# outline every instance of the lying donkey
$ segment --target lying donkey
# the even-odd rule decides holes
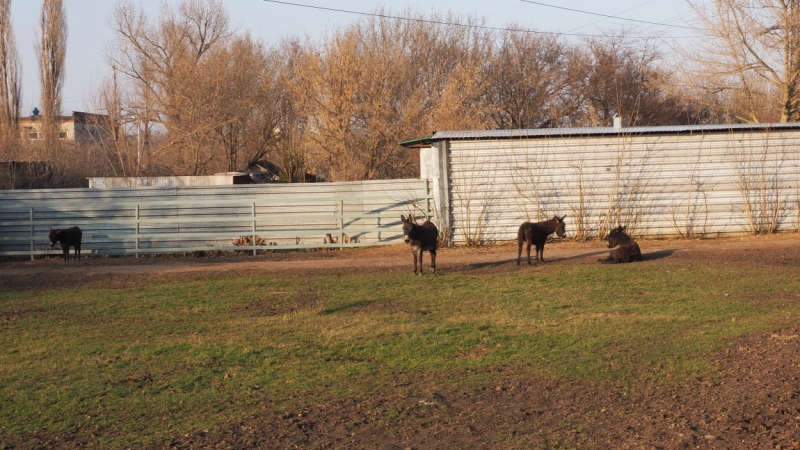
[[[608,248],[619,247],[611,251],[609,257],[605,259],[601,259],[600,262],[613,263],[625,263],[637,261],[642,261],[642,257],[640,249],[638,245],[630,236],[625,233],[625,226],[621,226],[612,230],[606,238],[608,242]]]
[[[407,217],[401,215],[403,226],[404,241],[410,245],[414,258],[414,273],[417,274],[417,265],[419,259],[419,274],[423,274],[423,252],[428,251],[431,256],[431,270],[435,273],[436,252],[438,241],[438,229],[432,222],[428,221],[418,226],[414,217],[410,215]]]

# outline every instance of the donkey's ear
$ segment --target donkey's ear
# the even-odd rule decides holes
[[[415,224],[417,223],[416,220],[415,216],[411,215],[409,215],[409,220],[410,222]]]
[[[406,221],[406,219],[404,215],[401,215],[401,221],[405,223]]]
[[[564,220],[566,216],[565,214],[564,216],[563,216],[558,220],[560,221],[564,221]]]
[[[620,233],[621,232],[625,230],[627,226],[620,226],[619,229]]]

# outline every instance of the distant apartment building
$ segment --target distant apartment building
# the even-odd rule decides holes
[[[71,116],[61,116],[57,117],[59,132],[59,139],[69,141],[93,141],[106,138],[109,134],[107,130],[107,126],[108,116],[106,115],[74,111]],[[38,110],[34,109],[34,115],[20,118],[19,123],[19,128],[22,140],[36,141],[45,139],[42,127],[43,121],[42,116],[38,114]]]

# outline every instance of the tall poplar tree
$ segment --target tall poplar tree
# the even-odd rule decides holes
[[[11,0],[0,0],[0,138],[5,146],[10,145],[9,141],[17,138],[17,128],[20,111],[21,87],[21,68],[11,21],[10,10]]]
[[[41,90],[41,106],[43,122],[43,130],[46,142],[53,143],[58,137],[58,124],[57,119],[61,111],[62,92],[65,78],[64,68],[65,64],[67,39],[68,34],[65,9],[62,0],[43,0],[40,18],[40,28],[38,37],[35,47],[39,63]]]

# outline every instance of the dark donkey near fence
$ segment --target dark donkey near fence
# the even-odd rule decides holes
[[[638,245],[625,231],[626,226],[621,226],[612,230],[606,238],[608,242],[607,248],[619,247],[612,250],[608,258],[599,260],[602,262],[609,263],[625,263],[637,261],[642,261],[642,257],[640,249]]]
[[[404,241],[410,245],[414,258],[414,273],[417,274],[417,265],[419,260],[419,274],[423,274],[423,252],[428,251],[431,257],[431,270],[435,273],[436,252],[438,241],[438,229],[432,222],[426,221],[422,225],[418,225],[414,217],[410,215],[407,217],[401,215],[403,226]]]
[[[519,265],[521,256],[523,243],[527,245],[527,254],[529,266],[531,263],[530,251],[531,245],[535,245],[535,254],[537,262],[544,262],[543,255],[543,251],[545,243],[549,235],[555,233],[561,238],[565,237],[565,224],[564,219],[566,215],[560,218],[556,216],[549,220],[537,223],[525,222],[519,227],[518,236],[518,254],[517,265]]]
[[[51,250],[55,246],[56,242],[60,242],[65,261],[69,261],[69,250],[70,246],[74,246],[75,258],[80,260],[80,255],[82,232],[77,226],[65,229],[56,229],[50,228],[49,238]]]

